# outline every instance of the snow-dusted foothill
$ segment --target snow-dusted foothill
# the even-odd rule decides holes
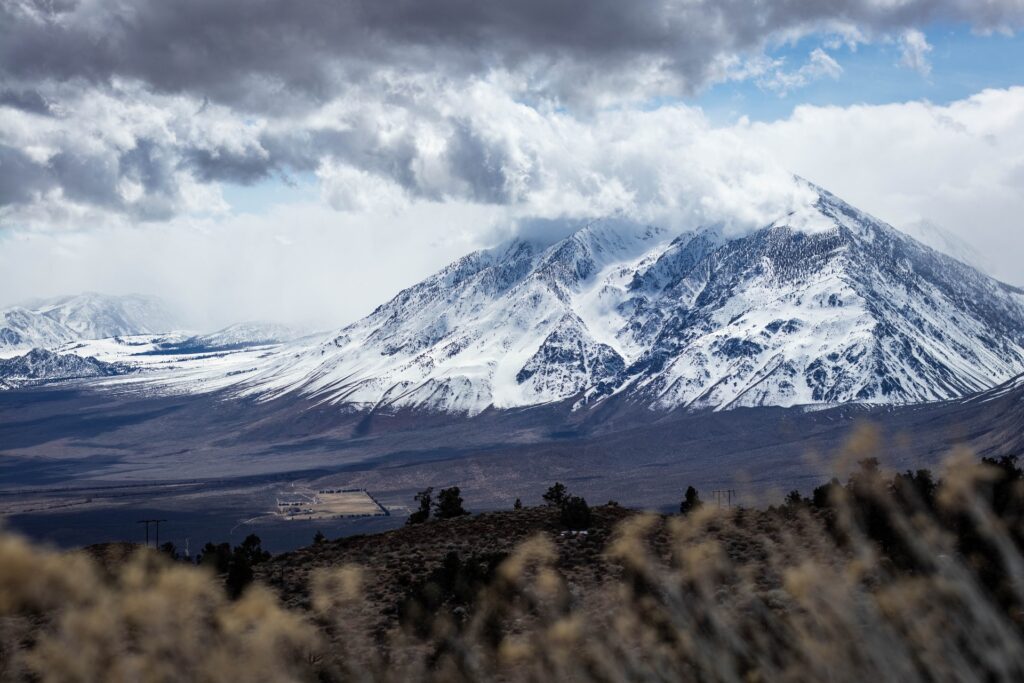
[[[134,367],[123,363],[107,363],[91,357],[84,357],[74,354],[58,354],[42,349],[34,349],[23,355],[0,360],[0,388],[14,388],[74,379],[81,379],[122,375],[134,372]]]

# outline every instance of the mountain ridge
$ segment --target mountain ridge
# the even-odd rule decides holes
[[[729,237],[716,227],[671,236],[666,231],[617,218],[592,221],[568,237],[547,247],[523,239],[467,255],[398,295],[318,346],[296,351],[247,378],[241,393],[268,398],[294,392],[361,409],[406,408],[471,414],[576,398],[580,407],[619,393],[655,409],[720,409],[742,406],[860,402],[913,403],[954,398],[986,389],[1024,371],[1024,296],[1019,289],[999,282],[907,236],[817,187],[817,202],[745,235]]]

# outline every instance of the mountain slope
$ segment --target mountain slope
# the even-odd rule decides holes
[[[38,347],[51,348],[75,339],[75,334],[65,326],[49,317],[23,307],[13,307],[0,312],[0,349],[26,349]]]
[[[659,292],[637,294],[637,327],[654,330],[647,353],[627,372],[636,377],[636,391],[657,406],[718,407],[852,402],[911,403],[951,398],[982,390],[1019,372],[1024,362],[1024,308],[1020,291],[998,283],[967,266],[922,245],[822,191],[815,208],[829,227],[818,231],[794,230],[785,219],[743,238],[729,241]]]
[[[246,382],[242,392],[268,398],[294,392],[358,409],[408,409],[475,414],[489,408],[510,408],[572,399],[580,406],[614,395],[656,409],[818,404],[856,402],[899,404],[949,399],[986,389],[1024,371],[1024,294],[916,241],[817,188],[815,205],[747,235],[731,238],[712,228],[671,238],[664,231],[619,220],[597,221],[550,247],[519,240],[499,248],[469,254],[318,345],[284,353]]]
[[[667,239],[661,230],[614,221],[589,225],[565,240],[546,248],[520,239],[498,249],[469,254],[413,288],[409,288],[359,322],[344,329],[327,342],[288,356],[259,375],[255,391],[273,396],[302,386],[302,391],[321,395],[327,400],[363,408],[388,406],[475,413],[490,405],[505,407],[541,403],[574,395],[590,386],[596,369],[625,365],[613,339],[615,326],[603,310],[600,287],[606,280],[629,277],[622,265],[640,257]]]

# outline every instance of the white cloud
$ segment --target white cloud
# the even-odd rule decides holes
[[[392,214],[408,206],[409,199],[402,187],[385,177],[368,173],[348,164],[339,164],[325,159],[317,170],[316,175],[320,183],[322,196],[326,203],[336,210],[351,212],[374,212],[386,214]]]
[[[762,76],[757,79],[758,84],[762,87],[784,96],[795,90],[806,86],[813,81],[825,78],[837,79],[843,74],[843,69],[837,61],[821,48],[816,48],[810,54],[806,63],[797,70],[786,72],[781,61],[775,60]]]
[[[221,212],[227,209],[216,186],[208,184],[192,164],[200,156],[208,166],[225,157],[265,157],[258,138],[262,125],[248,121],[223,107],[206,106],[186,96],[155,96],[139,85],[118,82],[106,89],[79,89],[64,92],[51,114],[44,115],[12,107],[0,106],[0,153],[11,162],[20,158],[22,171],[9,170],[0,183],[9,183],[9,196],[0,196],[0,226],[19,227],[18,217],[68,212],[67,204],[77,204],[115,211],[135,220],[165,220],[185,212]]]
[[[932,46],[928,43],[925,34],[915,29],[908,29],[901,34],[898,41],[901,52],[900,65],[918,72],[921,76],[926,77],[930,75],[932,67],[927,55],[933,50]]]

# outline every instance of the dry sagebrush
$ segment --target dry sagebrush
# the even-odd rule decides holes
[[[700,510],[685,517],[632,515],[619,527],[604,553],[607,570],[584,579],[561,566],[559,538],[541,535],[518,547],[500,566],[470,606],[436,611],[425,634],[397,626],[386,634],[366,632],[365,567],[339,567],[314,574],[309,611],[286,611],[269,590],[256,585],[232,603],[211,574],[141,553],[109,577],[83,555],[43,552],[12,536],[0,537],[1,674],[5,680],[81,681],[546,680],[597,681],[1024,681],[1021,607],[1024,603],[1024,564],[1019,517],[995,512],[989,492],[998,473],[962,456],[949,461],[933,506],[894,489],[891,480],[867,468],[849,486],[832,488],[827,510],[803,502],[768,510]]]

